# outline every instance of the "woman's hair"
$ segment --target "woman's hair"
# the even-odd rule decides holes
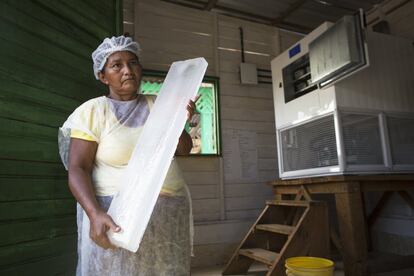
[[[101,72],[104,67],[108,57],[115,52],[124,51],[128,51],[134,54],[138,59],[140,48],[138,43],[134,41],[129,37],[121,36],[117,36],[119,37],[105,38],[103,41],[92,54],[93,66],[94,74],[96,79],[99,80],[98,72]]]

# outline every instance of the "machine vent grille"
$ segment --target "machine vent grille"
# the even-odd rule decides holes
[[[338,165],[337,147],[335,134],[334,119],[333,115],[331,115],[297,126],[287,129],[281,131],[281,143],[283,159],[283,172],[292,171],[324,167]]]
[[[346,113],[341,113],[343,133],[343,138],[345,150],[346,162],[347,165],[380,165],[384,164],[383,157],[381,139],[379,121],[378,116],[374,115],[348,114]]]
[[[396,165],[410,165],[414,164],[414,119],[410,118],[406,118],[392,117],[391,116],[387,118],[387,122],[388,128],[391,147],[392,157],[393,163]]]

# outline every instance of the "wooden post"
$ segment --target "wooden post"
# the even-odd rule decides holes
[[[339,228],[342,244],[345,274],[345,276],[368,276],[369,274],[367,268],[367,252],[366,227],[364,216],[360,187],[358,182],[348,182],[347,184],[349,188],[347,192],[335,194]]]

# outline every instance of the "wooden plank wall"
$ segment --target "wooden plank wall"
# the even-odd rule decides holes
[[[277,157],[272,88],[270,84],[261,84],[250,86],[240,85],[239,69],[241,58],[240,27],[242,27],[244,36],[245,62],[256,64],[259,69],[270,70],[270,61],[279,52],[278,35],[278,30],[272,27],[219,15],[218,20],[218,54],[220,66],[220,96],[222,139],[224,163],[231,158],[226,152],[226,148],[230,148],[232,140],[226,135],[230,135],[235,131],[245,131],[256,137],[257,165],[257,177],[253,179],[241,179],[237,176],[230,176],[225,178],[225,212],[227,220],[240,219],[252,219],[256,217],[264,206],[265,200],[273,197],[266,182],[277,177]],[[224,174],[229,175],[225,170]]]
[[[279,39],[281,52],[285,51],[295,43],[304,37],[304,35],[302,34],[297,33],[289,31],[284,30],[280,30],[279,33]]]
[[[178,6],[156,0],[157,1],[135,1],[135,35],[143,49],[141,61],[145,69],[149,69],[167,71],[170,65],[173,61],[187,59],[202,56],[206,59],[209,64],[206,75],[215,75],[215,46],[214,34],[215,30],[211,14],[207,12],[197,11],[191,12]],[[124,5],[132,2],[128,1]]]
[[[132,37],[136,36],[135,35],[135,22],[134,24],[135,18],[134,19],[135,11],[135,1],[133,0],[123,0],[123,31],[128,34]]]
[[[93,76],[90,54],[103,38],[115,34],[115,0],[97,1],[56,1],[48,0],[18,1],[6,0],[0,2],[0,200],[0,275],[52,275],[61,274],[74,275],[76,256],[76,235],[75,202],[67,188],[67,175],[60,161],[57,144],[57,131],[69,114],[82,102],[100,94]]]
[[[390,0],[384,2],[384,4],[379,6],[378,8],[374,9],[367,13],[367,21],[371,27],[377,23],[382,19],[387,21],[389,23],[391,34],[394,35],[414,40],[414,1],[400,0]]]

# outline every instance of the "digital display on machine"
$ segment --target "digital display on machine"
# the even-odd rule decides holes
[[[295,45],[293,48],[292,47],[289,51],[289,58],[291,58],[302,51],[301,50],[300,44]]]

